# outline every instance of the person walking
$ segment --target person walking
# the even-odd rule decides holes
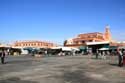
[[[125,65],[125,48],[123,51],[123,65]]]
[[[118,66],[122,67],[123,65],[123,55],[121,49],[117,49],[118,53]]]
[[[106,54],[104,50],[102,53],[102,59],[106,59]]]
[[[6,51],[2,50],[1,55],[1,63],[4,64],[5,64],[5,52]]]
[[[98,48],[96,51],[96,59],[98,59],[99,53]]]

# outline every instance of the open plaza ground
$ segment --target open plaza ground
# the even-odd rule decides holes
[[[6,57],[6,64],[0,64],[0,83],[125,83],[125,67],[118,67],[117,64],[117,56],[108,56],[107,59],[95,59],[95,56],[68,56],[52,57],[54,56],[37,58],[30,56],[8,56],[10,57]]]

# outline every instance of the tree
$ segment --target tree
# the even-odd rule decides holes
[[[64,47],[67,43],[67,40],[64,41]]]

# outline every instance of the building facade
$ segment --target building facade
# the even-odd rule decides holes
[[[69,47],[73,47],[86,46],[86,43],[89,42],[99,42],[110,41],[111,42],[112,41],[111,36],[110,29],[109,31],[109,26],[107,25],[105,29],[105,32],[104,33],[96,32],[90,33],[80,34],[75,38],[71,38],[67,40],[64,41],[64,46]]]
[[[110,46],[125,46],[125,42],[110,42]]]
[[[57,46],[57,44],[52,43],[45,41],[39,41],[32,40],[28,41],[17,41],[12,44],[13,47],[22,47],[23,48],[28,47],[41,48],[49,48]]]

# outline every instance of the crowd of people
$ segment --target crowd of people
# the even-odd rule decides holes
[[[98,51],[97,49],[96,58],[97,60],[99,57],[100,55],[102,59],[106,59],[107,56],[115,56],[113,55],[118,56],[118,66],[122,67],[125,63],[125,49],[119,49],[119,48],[115,51],[113,51],[111,52],[103,50],[104,51]]]
[[[125,50],[123,49],[117,49],[115,53],[118,57],[118,66],[122,67],[125,63]],[[108,55],[109,55],[113,54],[108,51],[98,51],[97,49],[96,58],[97,59],[98,59],[100,55],[102,59],[106,59],[107,54]],[[8,55],[8,54],[6,50],[2,49],[0,52],[1,63],[4,64],[5,64],[5,56]],[[71,55],[76,55],[76,53],[66,52],[60,52],[59,50],[58,55],[58,56],[62,56]],[[49,52],[45,51],[45,55],[49,54],[47,53]],[[94,55],[92,53],[89,54]],[[81,52],[81,54],[82,54],[82,53]]]

